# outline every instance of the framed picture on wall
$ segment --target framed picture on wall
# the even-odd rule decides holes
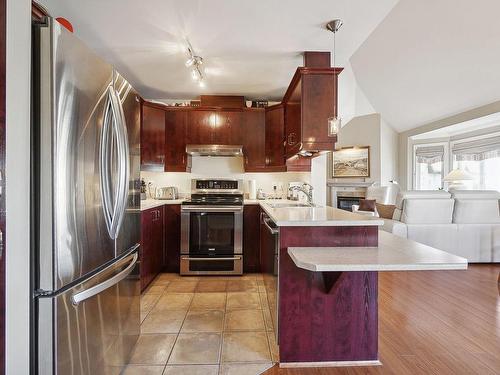
[[[336,150],[332,153],[333,164],[333,178],[339,178],[370,177],[370,146],[353,146],[351,147],[346,147]]]

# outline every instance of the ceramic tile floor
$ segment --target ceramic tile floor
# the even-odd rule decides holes
[[[236,277],[183,277],[177,274],[160,274],[141,296],[141,335],[132,356],[131,363],[122,375],[223,375],[257,375],[272,367],[278,360],[278,351],[271,321],[271,317],[262,275],[252,274]]]

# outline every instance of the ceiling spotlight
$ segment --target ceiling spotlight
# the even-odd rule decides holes
[[[194,81],[198,82],[200,87],[204,87],[204,76],[203,71],[201,66],[203,63],[203,58],[195,54],[194,50],[188,40],[186,40],[187,45],[187,49],[188,59],[185,63],[186,67],[191,68],[191,75]]]
[[[205,87],[205,82],[202,80],[201,79],[198,83],[201,88]]]
[[[185,63],[186,67],[191,67],[194,63],[195,62],[194,58],[189,58]]]

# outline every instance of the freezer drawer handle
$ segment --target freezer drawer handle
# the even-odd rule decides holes
[[[124,270],[103,282],[81,292],[74,294],[71,298],[72,303],[75,307],[81,302],[86,300],[100,293],[116,284],[124,279],[131,273],[135,266],[137,262],[139,256],[138,252],[135,252],[131,261],[131,262]]]

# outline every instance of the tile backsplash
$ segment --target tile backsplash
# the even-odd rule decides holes
[[[273,191],[273,185],[281,183],[285,190],[289,182],[310,182],[310,172],[304,172],[259,173],[245,173],[243,167],[243,158],[239,157],[192,157],[192,169],[191,173],[174,172],[141,172],[141,176],[147,183],[152,182],[154,186],[160,187],[165,186],[176,186],[182,195],[190,192],[191,188],[191,179],[198,178],[223,178],[240,179],[244,180],[244,187],[245,193],[248,193],[248,180],[256,180],[257,189],[261,188],[264,192],[269,193]]]

